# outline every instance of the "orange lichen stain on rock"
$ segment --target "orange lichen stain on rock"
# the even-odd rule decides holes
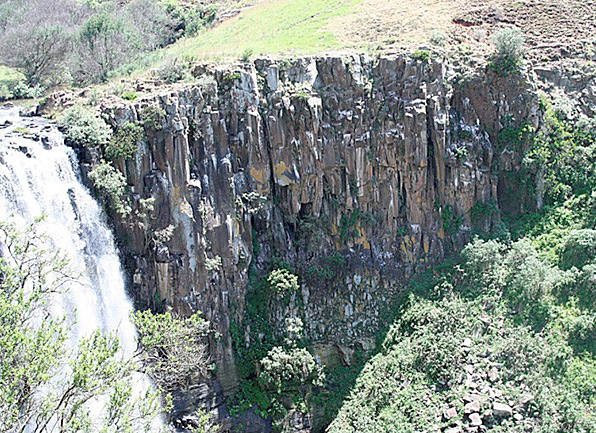
[[[254,181],[258,182],[259,184],[263,184],[264,182],[264,174],[262,169],[260,170],[253,167],[251,167],[249,172]]]
[[[406,237],[401,243],[400,245],[403,252],[407,258],[407,261],[410,262],[412,261],[412,255],[411,248],[409,248],[408,244],[410,243],[409,240],[410,239]]]
[[[281,186],[287,186],[292,184],[296,182],[294,175],[291,170],[291,168],[287,166],[285,162],[281,161],[274,166],[274,173],[276,182]]]
[[[355,240],[355,244],[363,246],[366,250],[371,248],[370,243],[367,239],[365,229],[360,226],[356,228],[359,235],[359,237]]]

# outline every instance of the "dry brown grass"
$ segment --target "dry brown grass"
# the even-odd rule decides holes
[[[515,26],[522,30],[527,40],[528,56],[537,62],[574,58],[586,59],[593,58],[596,52],[596,0],[498,0],[492,1],[472,0],[364,0],[357,6],[354,14],[334,19],[327,27],[347,46],[365,47],[386,50],[398,47],[417,47],[429,44],[433,31],[445,34],[451,45],[464,44],[473,47],[475,52],[485,52],[490,49],[489,36],[504,27]]]

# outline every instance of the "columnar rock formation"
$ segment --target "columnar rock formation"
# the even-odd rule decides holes
[[[522,162],[520,145],[499,139],[501,130],[538,122],[538,97],[527,76],[501,77],[489,71],[464,76],[455,74],[445,60],[425,62],[402,56],[375,59],[354,55],[282,61],[261,60],[232,67],[205,67],[196,69],[197,84],[175,86],[153,96],[106,105],[103,110],[114,127],[127,121],[142,121],[142,107],[153,106],[166,110],[162,128],[151,130],[134,160],[117,162],[129,183],[137,210],[140,198],[155,198],[154,209],[148,217],[113,218],[132,278],[131,291],[144,305],[169,306],[184,314],[200,309],[221,335],[213,341],[212,352],[224,392],[231,392],[238,382],[230,333],[230,322],[242,322],[249,271],[263,272],[273,257],[291,262],[300,277],[301,290],[288,306],[275,310],[279,320],[289,313],[302,317],[307,333],[324,362],[349,362],[352,349],[371,347],[380,318],[406,277],[460,247],[476,231],[491,231],[499,221],[499,200]],[[82,158],[91,163],[97,155],[87,150]],[[533,200],[520,198],[517,205],[528,205]]]

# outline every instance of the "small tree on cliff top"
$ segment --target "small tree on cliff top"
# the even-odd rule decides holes
[[[498,73],[502,75],[507,75],[514,74],[518,72],[523,62],[523,57],[525,52],[524,45],[524,38],[520,30],[516,28],[508,28],[500,31],[491,37],[491,41],[495,47],[495,51],[489,60],[490,67]]]

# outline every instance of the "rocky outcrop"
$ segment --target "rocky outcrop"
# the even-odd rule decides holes
[[[314,350],[325,363],[349,363],[354,349],[372,349],[374,335],[395,294],[408,276],[460,248],[475,231],[490,231],[498,222],[498,204],[501,173],[518,170],[524,150],[497,139],[502,128],[538,122],[537,94],[525,75],[503,78],[487,70],[471,77],[452,77],[448,62],[438,59],[427,62],[400,56],[371,59],[366,56],[348,55],[283,61],[261,60],[232,67],[204,67],[196,69],[197,84],[179,85],[131,103],[108,103],[101,109],[114,127],[128,121],[143,123],[143,107],[159,107],[166,112],[160,127],[147,129],[147,139],[133,160],[116,162],[130,184],[135,210],[140,208],[140,199],[154,198],[154,209],[147,215],[122,219],[112,215],[131,277],[131,291],[140,303],[158,308],[171,307],[184,315],[200,309],[221,335],[212,341],[212,354],[224,395],[231,393],[238,383],[230,330],[231,323],[241,323],[250,269],[264,273],[272,257],[290,262],[300,276],[301,290],[289,304],[274,311],[280,321],[290,313],[301,317]],[[98,157],[87,150],[83,158],[87,164]]]

